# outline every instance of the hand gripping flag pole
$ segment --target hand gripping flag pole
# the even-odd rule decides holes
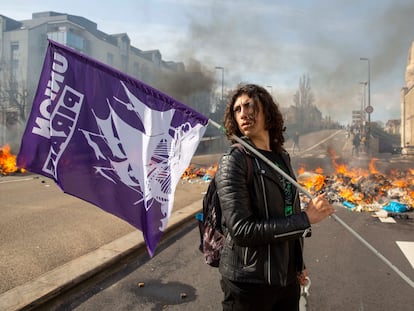
[[[360,241],[369,249],[382,260],[392,269],[404,280],[412,287],[414,288],[414,282],[407,276],[395,266],[385,257],[354,230],[341,219],[336,215],[334,214],[330,216],[338,222]],[[287,174],[253,147],[239,137],[232,135],[232,139],[243,145],[246,148],[258,157],[292,183],[298,190],[302,192],[306,195],[311,199],[316,198],[312,194],[299,184],[297,181]],[[225,133],[225,129],[215,121],[209,119],[209,123]]]

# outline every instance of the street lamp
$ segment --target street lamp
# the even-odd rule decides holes
[[[370,62],[368,58],[361,57],[360,60],[363,61],[367,61],[368,67],[368,79],[367,83],[368,89],[368,105],[365,109],[365,110],[368,114],[367,136],[366,138],[367,146],[367,150],[369,151],[370,130],[370,123],[371,121],[370,116],[373,111],[373,107],[371,106],[370,97]]]
[[[269,85],[265,87],[269,88],[270,94],[272,94],[272,87],[273,86]]]
[[[365,117],[366,99],[366,89],[368,82],[359,82],[359,84],[363,85],[363,95],[361,103],[361,126],[364,120],[365,123]]]
[[[221,85],[222,85],[221,92],[221,101],[223,101],[224,85],[224,67],[216,66],[215,69],[221,70],[222,74]]]

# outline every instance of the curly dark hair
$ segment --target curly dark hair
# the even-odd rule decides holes
[[[223,122],[228,140],[232,140],[231,136],[235,135],[239,137],[243,136],[235,119],[233,108],[237,98],[244,94],[252,98],[255,103],[255,113],[257,113],[258,104],[261,103],[263,108],[263,112],[265,116],[265,128],[269,131],[270,141],[270,146],[272,150],[279,150],[283,145],[285,140],[283,134],[286,129],[284,125],[283,117],[276,103],[266,89],[258,85],[252,84],[247,84],[243,85],[240,85],[232,94],[225,110]]]

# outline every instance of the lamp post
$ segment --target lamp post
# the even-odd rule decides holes
[[[216,66],[215,69],[221,70],[222,74],[221,83],[222,88],[221,86],[221,101],[223,101],[224,85],[224,67]]]
[[[271,85],[267,85],[269,86],[265,86],[269,89],[270,94],[272,95],[272,86]]]
[[[23,100],[23,106],[21,110],[23,115],[19,116],[21,117],[24,117],[25,119],[26,115],[26,108],[28,93],[27,89],[24,89],[22,94]]]
[[[366,89],[368,82],[359,82],[359,84],[363,85],[363,95],[361,103],[361,124],[362,126],[365,121],[365,117],[366,99]]]
[[[365,109],[368,115],[367,134],[366,138],[367,148],[368,152],[370,150],[369,146],[370,140],[370,126],[371,120],[370,116],[373,111],[373,107],[371,106],[370,97],[370,62],[368,58],[361,57],[360,60],[363,61],[367,61],[368,67],[368,78],[367,82],[368,90],[368,105]]]

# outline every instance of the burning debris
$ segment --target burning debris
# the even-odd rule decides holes
[[[15,173],[22,173],[26,171],[22,168],[18,168],[16,165],[16,155],[13,155],[10,151],[10,146],[7,144],[0,148],[0,174],[4,176],[9,175]]]
[[[212,165],[207,168],[203,167],[198,167],[194,164],[192,164],[188,167],[184,173],[181,178],[183,180],[190,181],[190,182],[197,178],[201,178],[204,181],[208,181],[212,179],[214,177],[218,167],[218,163],[217,163],[213,165]]]
[[[377,212],[381,210],[394,213],[401,213],[413,209],[414,205],[414,169],[403,171],[395,169],[390,172],[389,176],[385,176],[376,169],[375,164],[378,159],[372,158],[369,164],[369,170],[357,169],[349,169],[343,164],[338,164],[334,159],[332,162],[335,169],[335,174],[326,176],[323,175],[323,170],[319,169],[314,172],[307,172],[303,167],[299,172],[297,181],[311,193],[315,195],[326,191],[329,200],[333,203],[340,203],[344,206],[354,211]],[[306,203],[307,198],[302,198]]]
[[[366,212],[376,212],[383,211],[378,217],[385,215],[384,211],[391,215],[399,215],[414,208],[414,169],[403,170],[393,169],[387,176],[376,169],[375,163],[379,160],[373,157],[368,165],[368,169],[356,168],[349,169],[345,164],[337,163],[333,151],[330,151],[334,173],[327,175],[324,174],[324,169],[318,168],[311,172],[302,167],[298,170],[297,179],[299,184],[308,190],[311,194],[316,195],[320,193],[326,192],[329,200],[333,203],[339,203],[343,206],[353,211]],[[207,181],[214,177],[217,169],[217,164],[211,166],[207,168],[197,166],[193,164],[190,165],[182,176],[182,180],[190,182]],[[305,206],[309,199],[306,195],[302,194],[301,200]],[[408,217],[401,217],[400,218],[405,219]]]

